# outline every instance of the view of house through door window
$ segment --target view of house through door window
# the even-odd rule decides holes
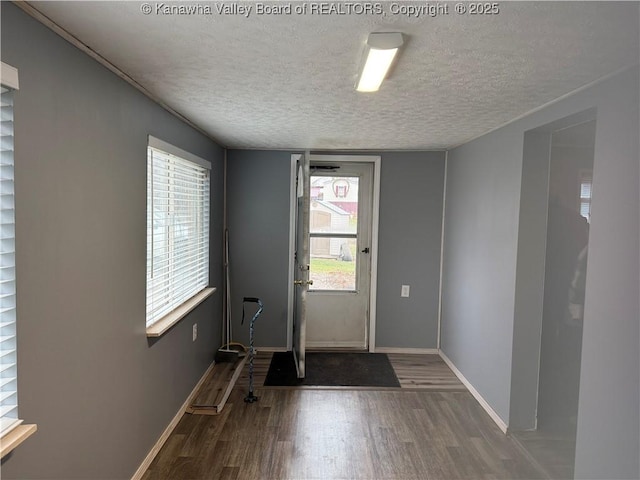
[[[358,222],[358,197],[359,177],[351,176],[334,176],[312,175],[310,187],[310,279],[314,281],[309,290],[341,290],[352,291],[356,290],[356,281]]]

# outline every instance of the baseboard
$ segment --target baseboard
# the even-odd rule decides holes
[[[317,342],[306,342],[306,350],[315,349],[329,349],[333,348],[340,349],[354,349],[365,350],[366,348],[362,342],[324,342],[321,341]]]
[[[413,348],[391,347],[376,347],[374,351],[377,353],[386,353],[411,354],[438,354],[439,352],[437,348]]]
[[[193,402],[200,388],[213,369],[215,363],[212,362],[191,392],[179,410],[165,429],[157,441],[147,455],[130,480],[141,480],[152,462],[179,422],[187,409]]]
[[[440,356],[458,378],[465,386],[483,408],[500,429],[503,433],[507,433],[508,426],[494,410],[493,410],[489,404],[473,386],[464,376],[447,356],[441,351],[439,353]]]

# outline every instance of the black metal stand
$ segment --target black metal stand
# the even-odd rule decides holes
[[[247,403],[253,403],[257,401],[258,397],[254,395],[253,386],[253,375],[254,371],[253,364],[255,352],[254,347],[254,325],[255,321],[262,312],[263,310],[263,303],[259,298],[251,297],[244,297],[243,304],[247,302],[256,303],[258,304],[258,309],[250,321],[250,335],[249,358],[249,391],[247,395],[243,400]],[[243,307],[243,313],[242,324],[244,321],[244,304]]]

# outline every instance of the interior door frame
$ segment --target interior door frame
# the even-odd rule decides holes
[[[373,164],[373,193],[371,219],[371,266],[369,312],[368,339],[368,350],[372,354],[375,350],[377,282],[378,246],[381,158],[379,155],[355,155],[309,154],[309,162],[320,161],[338,163],[355,163],[360,162]],[[295,278],[294,265],[296,220],[295,215],[297,199],[296,182],[296,163],[301,153],[295,153],[291,155],[290,180],[290,214],[289,237],[289,263],[288,286],[292,285]],[[288,287],[287,332],[287,350],[291,351],[293,344],[293,309],[294,303],[293,290]]]

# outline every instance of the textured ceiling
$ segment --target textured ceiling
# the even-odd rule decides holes
[[[221,2],[185,2],[181,5],[209,6],[214,14],[178,15],[159,14],[154,9],[164,3],[151,1],[152,14],[141,14],[141,2],[48,2],[30,2],[33,6],[144,86],[147,90],[227,146],[239,148],[384,149],[442,149],[461,144],[546,103],[624,67],[639,63],[638,2],[500,2],[498,15],[457,15],[451,2],[448,15],[414,17],[391,13],[391,2],[382,2],[383,14],[339,15],[257,15],[255,2],[234,3],[253,7],[250,16],[220,14],[216,11]],[[356,93],[354,83],[367,34],[377,31],[400,31],[407,41],[392,75],[375,94]],[[395,2],[402,5],[425,5],[425,2]]]

